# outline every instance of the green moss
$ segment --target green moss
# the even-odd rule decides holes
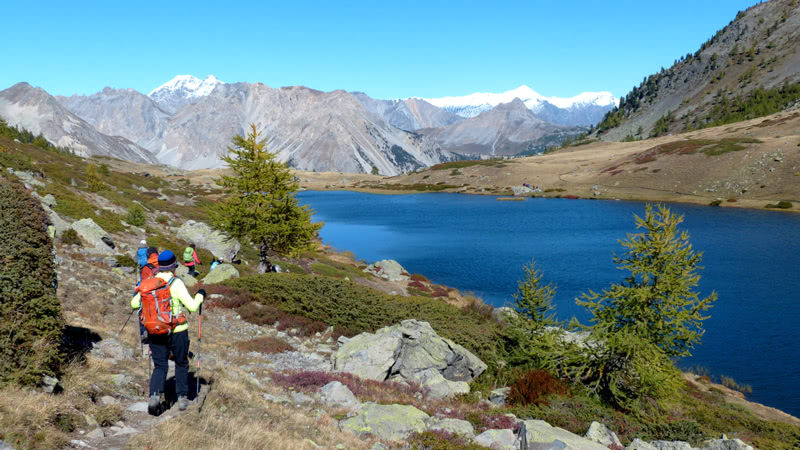
[[[453,161],[434,165],[430,167],[430,170],[453,170],[475,166],[487,166],[500,168],[504,167],[510,161],[502,159],[489,159],[483,160],[479,159],[475,160]]]
[[[787,201],[779,201],[778,203],[774,204],[768,204],[764,207],[766,208],[783,209],[791,209],[793,205],[791,202]]]

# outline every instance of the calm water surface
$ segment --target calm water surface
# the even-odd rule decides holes
[[[602,289],[626,275],[614,266],[611,253],[623,251],[618,241],[634,230],[633,214],[644,215],[645,203],[556,199],[529,199],[523,202],[500,202],[493,197],[455,194],[378,195],[349,192],[307,192],[300,193],[299,200],[316,210],[315,220],[326,222],[320,233],[324,242],[340,250],[349,250],[363,260],[397,259],[410,273],[422,273],[434,282],[470,291],[497,307],[509,302],[522,275],[522,266],[535,259],[547,282],[555,283],[558,289],[555,303],[561,320],[574,316],[585,322],[589,315],[573,301],[583,292]],[[700,289],[704,296],[715,290],[720,295],[705,324],[706,334],[692,357],[681,360],[681,367],[704,366],[714,375],[727,375],[754,388],[749,398],[800,416],[800,342],[796,325],[800,319],[800,214],[673,204],[670,208],[686,216],[682,227],[689,232],[695,250],[704,252]]]

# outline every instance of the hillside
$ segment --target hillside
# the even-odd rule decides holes
[[[502,160],[464,161],[444,164],[404,176],[341,181],[342,176],[313,174],[300,177],[308,188],[362,189],[376,192],[443,191],[486,194],[511,194],[514,187],[521,188],[523,183],[540,186],[543,192],[535,195],[548,197],[572,195],[585,198],[672,201],[708,204],[716,200],[722,200],[722,206],[760,208],[785,200],[794,203],[794,211],[800,208],[800,110],[793,110],[758,119],[676,135],[631,142],[582,141],[576,145],[539,156]]]
[[[603,140],[617,141],[676,133],[755,118],[785,110],[800,101],[800,5],[794,0],[772,0],[758,4],[738,13],[734,20],[695,50],[689,49],[668,68],[644,77],[644,81],[622,97],[619,107],[608,113],[598,125],[599,135]]]
[[[286,272],[256,275],[257,251],[243,242],[238,253],[241,264],[228,264],[224,272],[235,278],[220,284],[204,264],[197,279],[182,274],[183,281],[209,290],[202,323],[202,349],[197,345],[198,317],[190,316],[192,348],[200,362],[199,394],[184,414],[171,407],[156,418],[143,411],[148,375],[147,356],[141,353],[135,321],[123,326],[129,315],[128,303],[135,280],[132,257],[141,238],[149,244],[179,252],[190,240],[197,241],[200,259],[207,264],[215,256],[229,256],[231,248],[193,221],[207,222],[209,209],[222,193],[212,181],[217,171],[185,171],[106,158],[85,159],[56,149],[19,142],[0,134],[0,177],[25,183],[31,196],[38,198],[53,227],[57,292],[66,324],[64,343],[68,356],[52,395],[36,387],[0,387],[0,442],[19,448],[174,448],[175,439],[190,448],[310,449],[314,448],[383,449],[474,449],[519,446],[522,423],[527,429],[528,450],[567,443],[574,449],[642,448],[641,440],[683,440],[706,450],[725,448],[749,449],[739,438],[762,448],[790,449],[800,432],[800,421],[773,409],[746,402],[741,394],[688,373],[678,396],[631,414],[607,404],[578,385],[565,392],[553,386],[545,404],[516,403],[505,387],[515,385],[525,372],[503,368],[505,316],[476,299],[384,263],[365,273],[366,264],[322,246],[291,258],[273,257]],[[471,355],[451,359],[440,371],[454,378],[485,364],[471,383],[435,377],[409,383],[414,361],[431,357],[411,358],[375,379],[351,366],[347,371],[335,366],[356,343],[366,343],[368,359],[356,359],[356,367],[373,364],[371,349],[384,349],[392,326],[420,339],[426,327],[411,319],[427,322],[451,349],[460,346]],[[531,164],[573,164],[575,155],[608,160],[601,143],[540,157],[460,167],[471,178],[472,169],[504,172]],[[95,164],[103,187],[95,192],[87,189],[87,164]],[[595,421],[607,424],[619,437],[615,445],[610,432],[586,432]],[[411,349],[434,344],[422,340],[388,355],[416,354]],[[460,177],[450,168],[413,176]],[[297,174],[302,178],[344,177],[348,174]],[[191,371],[196,374],[198,359],[191,360]],[[624,149],[620,154],[632,156],[636,149]],[[197,388],[198,380],[191,375],[190,386]],[[357,182],[379,177],[360,175]],[[111,238],[113,249],[99,237]],[[131,212],[142,207],[143,217]]]

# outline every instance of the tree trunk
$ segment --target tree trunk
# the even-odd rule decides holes
[[[260,259],[259,263],[258,272],[262,274],[268,272],[273,272],[272,266],[268,259],[268,246],[265,241],[260,244]]]

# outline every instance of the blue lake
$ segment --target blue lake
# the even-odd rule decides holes
[[[544,281],[557,284],[556,306],[559,319],[577,318],[586,323],[587,312],[576,305],[574,299],[590,289],[597,291],[621,280],[626,273],[617,269],[612,260],[612,252],[623,253],[618,241],[635,231],[633,214],[644,215],[645,203],[636,202],[548,199],[529,199],[523,202],[496,202],[495,197],[453,194],[377,195],[349,192],[306,192],[299,193],[298,199],[316,210],[315,221],[326,222],[320,233],[324,242],[338,249],[352,251],[357,258],[369,261],[394,258],[411,273],[421,273],[433,281],[473,293],[497,307],[509,302],[522,275],[522,266],[534,259],[544,274]],[[703,366],[713,375],[727,375],[754,388],[749,398],[800,417],[800,343],[797,324],[800,319],[800,215],[788,213],[674,204],[669,207],[686,216],[682,228],[689,232],[694,249],[703,252],[700,291],[704,296],[716,290],[719,297],[710,313],[702,343],[680,366]]]

